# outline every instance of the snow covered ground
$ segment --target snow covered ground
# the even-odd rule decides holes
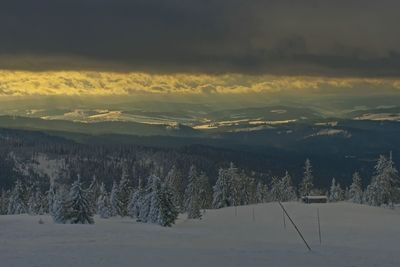
[[[96,219],[96,225],[58,225],[53,223],[50,217],[22,215],[16,216],[0,216],[0,266],[4,267],[19,266],[171,266],[273,266],[364,266],[400,266],[400,211],[345,203],[307,205],[299,203],[283,203],[303,233],[313,250],[309,253],[287,219],[287,229],[283,227],[283,214],[276,202],[251,206],[238,207],[236,216],[234,207],[218,210],[208,210],[202,220],[187,220],[182,218],[171,228],[165,228],[155,225],[137,223],[130,218]],[[319,244],[317,221],[317,207],[320,212],[322,235],[322,245]],[[38,224],[39,217],[43,220],[45,224]]]

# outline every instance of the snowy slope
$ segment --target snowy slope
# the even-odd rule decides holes
[[[398,243],[400,235],[400,211],[345,203],[304,205],[300,203],[284,203],[288,211],[297,223],[313,250],[309,253],[287,220],[287,230],[283,228],[282,212],[276,202],[252,206],[238,207],[236,217],[234,207],[218,210],[208,210],[202,221],[192,221],[180,219],[173,228],[163,228],[157,225],[141,224],[127,218],[117,218],[106,220],[97,219],[95,225],[57,225],[52,223],[51,218],[42,215],[45,224],[38,224],[39,217],[26,215],[14,216],[0,216],[0,266],[160,266],[332,266],[400,266],[400,247]],[[319,245],[316,215],[317,207],[320,211],[322,232],[322,245]]]

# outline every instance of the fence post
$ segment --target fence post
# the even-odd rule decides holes
[[[311,248],[306,241],[298,228],[292,219],[289,215],[284,207],[280,201],[278,201],[278,203],[286,215],[289,219],[295,229],[301,238],[308,249],[310,252],[311,250]]]

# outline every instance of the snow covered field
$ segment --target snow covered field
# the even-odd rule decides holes
[[[53,224],[51,217],[22,215],[8,216],[0,216],[0,266],[4,267],[19,266],[171,266],[297,266],[400,266],[400,211],[345,203],[304,205],[300,203],[283,203],[300,228],[313,250],[309,253],[288,220],[284,230],[282,211],[276,202],[249,206],[238,207],[236,216],[234,207],[217,210],[208,210],[202,220],[187,220],[181,217],[173,228],[165,228],[155,225],[138,223],[128,218],[96,219],[96,225],[65,225]],[[319,244],[317,221],[317,207],[320,212],[322,235],[322,245]],[[38,224],[39,218],[43,220],[45,224]]]

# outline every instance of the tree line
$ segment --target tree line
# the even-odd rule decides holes
[[[393,207],[395,203],[400,202],[400,179],[391,154],[387,157],[383,155],[379,157],[374,168],[375,172],[369,185],[364,189],[359,172],[353,173],[353,181],[349,187],[344,188],[333,178],[330,190],[326,192],[314,187],[313,168],[309,159],[305,161],[303,177],[298,189],[293,185],[291,176],[286,170],[281,177],[273,177],[268,184],[247,174],[232,163],[226,168],[219,168],[216,182],[212,186],[209,178],[205,172],[199,171],[195,165],[191,166],[187,175],[174,165],[163,178],[156,174],[152,174],[143,179],[139,178],[138,184],[134,185],[127,170],[123,171],[120,179],[114,179],[112,187],[108,190],[105,184],[93,176],[91,183],[86,186],[79,173],[71,186],[55,182],[51,183],[50,188],[44,193],[37,184],[29,185],[17,180],[11,190],[2,190],[0,198],[0,214],[50,214],[56,223],[71,223],[94,224],[93,216],[97,215],[103,219],[118,216],[124,217],[129,216],[142,223],[154,223],[164,226],[172,226],[180,213],[185,213],[188,219],[200,219],[206,209],[215,209],[227,207],[277,201],[294,201],[303,196],[326,194],[331,202],[346,200],[356,203],[378,206],[383,205]]]

